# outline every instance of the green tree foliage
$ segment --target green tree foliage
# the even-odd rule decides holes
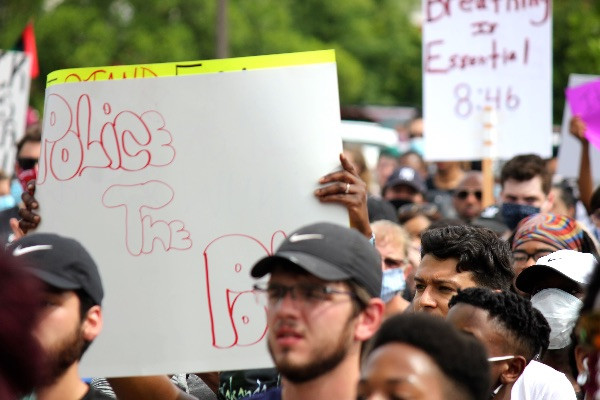
[[[421,41],[420,27],[410,22],[411,15],[420,7],[420,0],[228,0],[229,53],[231,57],[324,49],[336,49],[341,103],[346,104],[421,105],[422,98]],[[42,109],[45,76],[53,70],[87,66],[165,62],[214,58],[216,53],[216,17],[218,0],[5,0],[0,3],[1,48],[11,48],[29,18],[34,18],[40,59],[41,77],[34,83],[32,103]],[[564,90],[570,72],[600,74],[600,2],[596,0],[554,0],[554,121],[561,121],[564,102]]]

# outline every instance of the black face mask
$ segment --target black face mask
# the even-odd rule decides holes
[[[398,209],[404,205],[408,204],[412,204],[413,202],[409,200],[401,199],[396,199],[392,200],[388,200],[394,207],[397,212],[398,210]]]
[[[504,223],[512,230],[516,228],[519,222],[526,217],[530,215],[535,214],[540,212],[540,208],[529,205],[523,205],[512,203],[504,203],[502,205],[501,212],[504,219]]]

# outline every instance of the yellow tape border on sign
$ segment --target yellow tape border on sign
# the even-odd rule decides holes
[[[234,58],[210,60],[148,64],[79,68],[59,70],[50,73],[47,78],[46,87],[70,82],[134,79],[201,74],[282,67],[335,62],[335,50],[320,50],[314,51]]]

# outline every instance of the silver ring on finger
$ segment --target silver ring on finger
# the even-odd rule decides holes
[[[350,183],[346,183],[346,187],[344,193],[347,194],[349,193],[350,185]]]

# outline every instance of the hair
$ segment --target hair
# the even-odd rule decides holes
[[[460,291],[449,302],[450,307],[460,303],[468,304],[484,310],[505,330],[510,334],[506,338],[511,341],[514,349],[530,361],[537,355],[542,356],[548,348],[549,342],[550,328],[548,323],[540,311],[534,308],[529,300],[514,293],[506,292],[497,292],[484,288],[468,288]]]
[[[458,260],[456,271],[461,272],[468,271],[472,272],[474,281],[479,285],[493,289],[499,289],[507,291],[511,291],[514,274],[512,266],[512,255],[509,244],[501,239],[490,229],[466,225],[453,225],[444,227],[426,230],[421,236],[421,258],[428,254],[438,259],[443,260],[453,258]]]
[[[410,240],[408,234],[403,227],[398,224],[397,223],[385,220],[380,220],[370,224],[375,236],[376,243],[391,243],[396,247],[401,248],[406,257],[408,253],[409,249],[409,242]]]
[[[600,184],[594,191],[592,194],[590,201],[590,211],[592,212],[600,208]]]
[[[577,189],[576,183],[569,179],[564,179],[557,183],[553,184],[552,187],[559,190],[559,194],[560,200],[564,203],[567,208],[575,208],[576,204],[580,197],[578,187]]]
[[[491,386],[490,379],[489,366],[485,349],[482,344],[473,338],[462,334],[442,319],[421,313],[413,314],[400,314],[392,316],[385,321],[367,347],[367,356],[379,347],[391,343],[403,343],[419,349],[429,356],[452,383],[451,387],[446,389],[446,399],[481,400],[487,400]]]
[[[344,143],[343,147],[345,151],[349,152],[352,156],[354,163],[357,168],[357,172],[362,180],[366,183],[367,187],[369,187],[371,180],[370,170],[369,169],[362,150],[360,145],[347,143]]]
[[[17,151],[17,155],[19,154],[26,143],[31,142],[37,143],[41,142],[41,128],[37,125],[30,127],[36,129],[28,129],[23,137],[18,141],[16,145]]]
[[[544,160],[536,154],[525,154],[516,156],[509,160],[502,168],[500,178],[501,186],[504,187],[504,183],[509,179],[512,179],[521,182],[530,180],[537,176],[541,178],[543,192],[547,195],[550,191],[551,187],[551,176],[546,167]]]
[[[29,393],[38,385],[42,383],[43,359],[43,352],[39,343],[32,334],[37,322],[38,315],[42,306],[42,300],[41,283],[32,275],[12,258],[2,254],[0,260],[0,355],[0,399],[17,399]]]

